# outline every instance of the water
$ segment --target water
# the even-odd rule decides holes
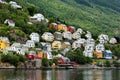
[[[120,70],[74,70],[76,69],[71,70],[67,69],[69,70],[17,70],[7,69],[9,70],[3,69],[5,70],[0,70],[0,80],[120,80]]]

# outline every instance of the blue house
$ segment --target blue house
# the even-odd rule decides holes
[[[112,59],[112,52],[110,50],[106,50],[104,51],[103,52],[103,58],[110,59]]]

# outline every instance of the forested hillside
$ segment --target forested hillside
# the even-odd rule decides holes
[[[114,36],[114,35],[118,35],[120,34],[119,29],[120,31],[120,0],[25,0],[28,2],[32,4],[33,4],[38,7],[39,11],[40,12],[49,17],[54,17],[67,24],[74,25],[77,27],[81,27],[86,30],[88,30],[92,32],[97,35],[101,33],[105,33]]]

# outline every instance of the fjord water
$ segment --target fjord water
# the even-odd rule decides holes
[[[71,69],[65,70],[53,70],[55,69],[51,70],[20,70],[6,69],[2,69],[4,70],[0,70],[0,80],[120,80],[120,70],[81,70],[73,69],[69,70]]]

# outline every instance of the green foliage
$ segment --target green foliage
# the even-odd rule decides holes
[[[51,66],[53,62],[52,60],[48,60],[49,62],[50,67]]]
[[[42,58],[42,66],[48,67],[49,65],[49,60],[46,58]]]
[[[58,50],[52,50],[52,55],[55,55],[60,54],[62,53]]]
[[[8,54],[2,54],[1,57],[1,61],[3,62],[7,62],[15,66],[16,68],[18,66],[19,62],[23,62],[23,63],[27,60],[26,56],[20,54],[16,55],[18,54],[15,54],[9,52]]]
[[[18,56],[16,55],[10,54],[6,54],[8,55],[3,54],[2,56],[1,54],[1,61],[3,62],[7,62],[15,66],[16,68],[18,66],[19,60]]]
[[[27,62],[27,57],[23,55],[19,54],[18,57],[19,57],[19,61],[25,63],[26,60]]]
[[[102,67],[104,65],[104,61],[97,60],[97,64],[96,65],[100,67]]]
[[[58,58],[56,57],[52,59],[52,62],[56,64],[57,66],[58,62]]]
[[[51,66],[54,62],[57,66],[58,62],[58,59],[59,58],[55,57],[52,59],[48,60],[49,66]]]
[[[114,68],[115,67],[120,67],[120,63],[117,61],[113,61]]]
[[[30,15],[33,16],[35,13],[36,7],[33,5],[29,5],[27,9]]]
[[[111,65],[110,61],[106,60],[104,64],[105,67],[111,67]]]
[[[84,30],[88,30],[95,34],[97,34],[93,36],[96,37],[96,35],[98,35],[102,33],[108,34],[113,36],[115,35],[119,35],[120,33],[119,31],[120,27],[120,22],[119,24],[120,19],[119,14],[120,16],[120,11],[119,7],[120,1],[106,0],[51,0],[53,1],[45,0],[25,0],[28,2],[35,5],[35,6],[39,7],[39,12],[40,12],[48,17],[53,17],[57,19],[58,17],[60,21],[70,25],[75,25],[75,26],[83,28]],[[55,19],[50,19],[53,20]]]
[[[41,36],[44,32],[48,31],[48,24],[46,22],[42,21],[43,22],[36,22],[35,24],[36,28],[36,32],[40,34]]]
[[[82,52],[82,51],[83,50],[78,48],[77,50],[73,50],[67,53],[66,56],[72,61],[74,61],[78,63],[79,64],[83,64],[92,63],[92,59],[88,57],[85,57]]]
[[[52,27],[53,28],[48,28],[48,31],[52,33],[53,33],[58,30],[56,30],[56,29]]]

